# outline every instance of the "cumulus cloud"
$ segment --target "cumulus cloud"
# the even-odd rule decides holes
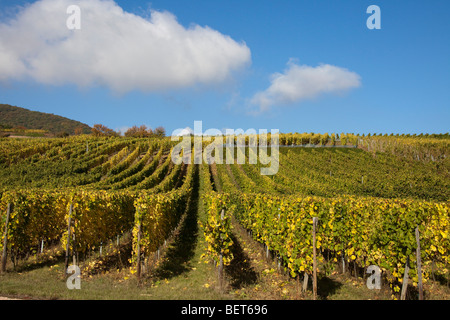
[[[316,67],[295,64],[291,59],[284,73],[276,73],[271,76],[271,85],[266,90],[258,92],[251,98],[250,103],[253,107],[256,106],[257,110],[252,113],[260,113],[270,110],[271,107],[296,103],[307,99],[311,99],[325,93],[341,93],[353,88],[359,87],[361,83],[359,75],[344,68],[339,67],[326,64],[322,64]]]
[[[151,11],[147,19],[124,11],[113,0],[41,0],[26,6],[11,19],[0,23],[0,81],[32,79],[40,83],[53,85],[70,84],[81,86],[102,85],[121,93],[136,90],[147,92],[187,87],[197,84],[220,83],[230,78],[233,72],[246,66],[251,60],[250,49],[242,42],[238,42],[227,36],[206,26],[192,25],[187,28],[179,24],[175,16],[168,12]],[[69,6],[75,4],[81,8],[81,30],[69,30],[65,24],[70,15],[66,11]]]

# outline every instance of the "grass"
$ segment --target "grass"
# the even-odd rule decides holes
[[[106,253],[102,259],[94,258],[86,260],[82,265],[81,270],[91,262],[96,262],[97,267],[100,260],[108,267],[81,272],[81,290],[68,290],[64,273],[64,261],[63,254],[48,254],[38,262],[34,257],[31,261],[23,262],[13,270],[10,264],[8,272],[0,275],[0,295],[18,298],[32,299],[99,299],[116,300],[161,299],[168,300],[183,299],[187,300],[230,299],[229,294],[218,292],[215,266],[201,258],[206,246],[201,221],[205,221],[204,211],[198,199],[198,180],[193,195],[183,220],[178,230],[162,252],[162,257],[154,267],[138,282],[136,275],[131,273],[124,256],[120,259],[108,257]],[[129,244],[125,241],[122,245],[122,253]],[[128,252],[132,251],[130,246]]]
[[[22,298],[55,299],[106,299],[111,300],[130,299],[134,300],[139,299],[219,299],[227,297],[218,293],[215,289],[215,274],[213,265],[200,260],[205,246],[201,228],[192,212],[185,220],[178,233],[167,247],[165,255],[161,260],[158,266],[153,272],[142,279],[142,283],[138,284],[136,277],[127,267],[120,269],[113,265],[106,271],[96,274],[84,276],[82,271],[81,290],[69,290],[66,286],[66,279],[63,273],[64,263],[62,257],[53,264],[42,264],[34,268],[28,267],[19,271],[10,271],[0,276],[0,295]]]
[[[278,270],[277,265],[273,260],[265,258],[265,252],[260,244],[256,243],[242,230],[235,226],[233,251],[235,258],[232,264],[225,268],[226,286],[223,292],[218,291],[217,272],[213,265],[201,257],[206,247],[201,222],[201,210],[196,210],[199,215],[189,213],[172,241],[168,245],[157,267],[142,278],[142,282],[138,283],[135,275],[126,267],[119,269],[113,266],[103,272],[82,276],[81,290],[69,290],[66,286],[66,279],[63,274],[64,262],[62,257],[47,263],[37,263],[0,275],[0,295],[24,299],[72,299],[95,300],[139,300],[143,299],[162,300],[215,300],[228,299],[251,300],[312,300],[311,283],[307,292],[301,292],[302,279],[294,279]],[[326,273],[322,264],[318,274],[318,300],[392,300],[391,293],[386,288],[379,290],[368,290],[363,279],[341,274],[336,271]],[[450,289],[445,285],[430,281],[425,285],[426,299],[450,299]]]
[[[278,269],[278,264],[270,256],[266,259],[266,253],[263,247],[252,239],[240,225],[235,222],[233,224],[236,239],[239,243],[239,248],[234,249],[235,256],[234,263],[236,266],[231,265],[228,269],[228,281],[230,285],[229,290],[233,292],[234,296],[239,299],[260,300],[309,300],[313,299],[312,291],[312,279],[309,277],[308,289],[305,293],[302,290],[303,279],[298,278],[294,279],[291,276],[284,272],[282,267]],[[391,299],[390,293],[385,290],[368,290],[362,278],[357,279],[347,275],[342,275],[334,270],[329,276],[325,270],[325,265],[319,265],[318,280],[318,300],[384,300]],[[240,273],[232,271],[237,266],[247,266]],[[247,277],[245,281],[239,281],[240,277],[247,272]],[[236,279],[235,273],[239,275]]]
[[[267,258],[263,247],[252,239],[242,227],[233,221],[233,252],[234,258],[231,264],[225,268],[225,290],[219,290],[216,267],[201,256],[205,253],[206,245],[202,226],[206,220],[205,211],[199,197],[202,187],[197,180],[193,195],[179,227],[162,251],[160,260],[138,281],[135,274],[131,274],[128,259],[131,249],[131,238],[124,238],[120,245],[120,251],[105,246],[103,257],[90,257],[80,264],[82,270],[80,290],[69,290],[66,285],[66,277],[64,273],[64,254],[59,250],[48,250],[44,255],[24,261],[13,270],[11,264],[7,273],[0,275],[0,296],[5,296],[24,299],[72,299],[95,300],[219,300],[225,299],[254,300],[309,300],[313,298],[311,290],[311,278],[308,291],[302,293],[302,279],[294,279],[284,272],[272,258]],[[392,299],[391,293],[385,284],[382,290],[368,290],[363,278],[340,274],[332,265],[320,264],[318,275],[318,300],[387,300]],[[430,280],[425,285],[426,299],[450,299],[450,288],[443,282]],[[86,266],[91,266],[87,271],[83,271]],[[415,298],[413,292],[409,298]]]
[[[227,269],[227,274],[229,286],[228,290],[233,294],[235,299],[264,300],[313,300],[312,287],[312,278],[309,279],[307,292],[302,292],[302,279],[294,279],[284,272],[282,267],[278,268],[277,261],[270,257],[266,259],[266,252],[261,244],[255,242],[239,224],[234,221],[233,226],[236,241],[233,247],[235,259]],[[366,281],[360,274],[356,277],[347,273],[343,275],[335,264],[325,263],[318,263],[318,300],[391,300],[399,297],[394,297],[387,283],[383,283],[381,290],[371,290],[367,288]],[[430,278],[424,285],[425,299],[432,300],[450,300],[450,288],[446,281],[434,281]],[[409,285],[407,299],[416,300],[418,295],[416,288]],[[237,271],[234,269],[242,269]]]

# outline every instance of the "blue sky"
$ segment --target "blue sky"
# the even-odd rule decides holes
[[[61,57],[49,38],[35,49],[22,28],[30,28],[28,18],[47,11],[33,7],[33,1],[0,0],[0,30],[9,30],[0,34],[0,102],[64,116],[92,125],[98,122],[115,129],[144,124],[150,127],[164,126],[169,134],[177,128],[193,127],[195,120],[203,120],[203,128],[278,129],[282,132],[427,133],[448,133],[450,118],[450,17],[450,2],[445,0],[423,1],[368,1],[358,0],[336,1],[252,1],[248,0],[206,1],[153,1],[117,0],[110,8],[122,7],[124,13],[118,14],[124,21],[108,20],[103,26],[97,16],[98,28],[87,22],[91,7],[86,7],[82,1],[61,0],[63,4],[78,4],[81,9],[81,29],[69,31],[81,38],[90,36],[89,40],[78,39],[76,43],[88,43],[90,47],[80,47],[79,60]],[[162,13],[160,18],[174,26],[168,39],[161,47],[136,36],[147,33],[134,33],[137,26],[148,26],[146,22],[157,24],[152,12]],[[55,21],[65,22],[69,15],[63,11],[58,21],[49,9],[33,30],[59,28]],[[365,9],[373,3],[381,8],[381,30],[369,30],[365,23],[370,16]],[[97,67],[86,62],[96,53],[100,57],[111,54],[107,69],[90,73]],[[126,37],[129,30],[138,43],[114,41],[116,31]],[[187,29],[192,38],[188,45],[182,39]],[[218,38],[223,45],[220,50],[210,45]],[[27,60],[38,49],[40,58]],[[110,72],[115,72],[116,82],[107,78]],[[99,47],[103,43],[113,49],[103,51]],[[16,5],[26,5],[23,11],[16,9]],[[54,1],[46,0],[42,4],[51,6]],[[59,64],[51,65],[53,54]],[[182,66],[183,73],[171,69]],[[61,70],[59,78],[53,70]],[[155,72],[145,71],[148,65]],[[117,89],[127,85],[125,92]],[[180,57],[176,52],[188,52]],[[102,18],[110,15],[104,10]]]

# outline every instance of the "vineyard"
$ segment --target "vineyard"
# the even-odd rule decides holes
[[[200,222],[205,242],[203,258],[217,266],[220,272],[234,261],[235,227],[243,228],[272,258],[280,272],[307,285],[318,271],[315,263],[365,278],[368,266],[378,266],[393,298],[399,299],[406,279],[413,291],[428,281],[439,279],[448,286],[450,275],[450,138],[446,135],[404,136],[336,134],[279,134],[279,171],[274,175],[261,175],[260,170],[268,165],[248,162],[249,148],[245,148],[245,163],[214,164],[173,163],[172,152],[177,143],[169,138],[142,138],[77,136],[65,138],[39,139],[0,139],[0,205],[2,272],[13,272],[24,261],[47,259],[46,250],[64,259],[66,269],[69,259],[83,266],[81,276],[94,273],[100,262],[90,259],[94,252],[126,253],[122,266],[139,280],[147,275],[160,251],[180,228],[197,201],[207,216]],[[193,160],[195,150],[181,156]],[[130,243],[125,248],[121,243]]]

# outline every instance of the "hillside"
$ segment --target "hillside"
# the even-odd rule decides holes
[[[57,135],[62,133],[75,134],[76,129],[82,133],[90,133],[91,129],[89,126],[78,121],[73,120],[60,116],[36,111],[32,111],[24,108],[4,104],[0,104],[0,129],[5,129],[22,128],[38,130],[44,130],[53,135]]]
[[[449,299],[450,239],[448,235],[450,220],[450,163],[448,139],[431,137],[339,135],[339,148],[323,143],[327,135],[283,134],[284,148],[270,150],[271,165],[277,165],[277,172],[273,176],[260,174],[267,162],[263,157],[251,164],[251,149],[244,150],[244,161],[237,162],[240,153],[228,153],[233,161],[195,164],[175,163],[173,151],[178,143],[168,138],[99,137],[87,135],[50,139],[0,139],[0,221],[9,221],[0,225],[7,233],[6,241],[0,241],[0,253],[6,247],[0,278],[0,295],[26,295],[35,298],[88,299],[122,298],[155,299],[202,299],[209,296],[225,299],[276,300],[301,299],[417,299],[421,287],[426,299]],[[70,260],[83,271],[81,279],[83,290],[69,290],[61,284]],[[379,267],[380,289],[367,288],[367,271],[369,266]],[[417,262],[416,242],[420,243],[420,269]],[[357,141],[359,147],[343,147],[347,141]],[[195,153],[187,149],[184,154],[193,157]]]

